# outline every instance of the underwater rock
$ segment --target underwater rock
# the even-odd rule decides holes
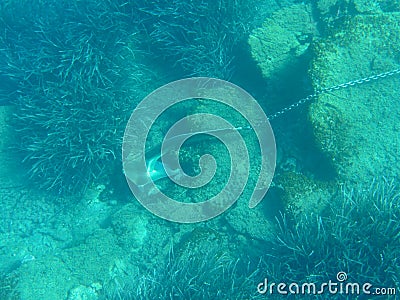
[[[342,1],[334,0],[318,0],[320,1],[316,1],[316,7],[320,14],[324,15],[329,13],[337,7],[339,7],[339,2],[341,2]]]
[[[389,12],[396,12],[400,11],[400,1],[398,0],[353,0],[355,1],[350,1],[349,5],[354,5],[355,8],[357,12],[365,14],[367,13],[372,14],[370,13]]]
[[[308,177],[300,173],[290,171],[286,171],[276,177],[274,181],[278,187],[282,190],[282,205],[297,215],[313,213],[317,214],[321,214],[328,204],[333,192],[333,185],[329,182],[323,182]]]
[[[351,1],[347,0],[320,0],[316,2],[316,9],[323,15],[327,15],[331,13],[332,17],[338,18],[344,15],[351,13],[377,13],[382,12],[381,4],[386,1],[374,0],[355,0]]]
[[[398,162],[398,153],[400,145],[399,99],[398,76],[369,84],[364,84],[334,92],[330,94],[323,94],[311,105],[309,114],[318,147],[332,163],[340,182],[369,182],[376,176],[399,177],[400,173],[400,166]],[[397,62],[400,52],[400,13],[382,13],[371,15],[358,15],[347,21],[327,38],[318,42],[314,48],[315,55],[310,72],[314,86],[317,90],[341,83],[392,70],[399,67]]]
[[[328,16],[333,19],[337,19],[346,15],[355,14],[373,14],[385,12],[394,12],[400,10],[400,1],[396,0],[352,0],[354,1],[346,0],[319,0],[315,2],[315,6],[318,12],[323,16]]]
[[[22,266],[19,270],[19,283],[17,288],[21,297],[20,299],[32,300],[41,299],[66,299],[68,290],[77,285],[78,283],[65,263],[61,259],[54,256],[47,256],[22,265]]]
[[[111,219],[111,223],[113,230],[117,237],[118,244],[131,251],[140,251],[142,248],[145,239],[148,233],[147,232],[146,225],[148,224],[150,216],[140,212],[134,204],[128,204],[113,215]]]
[[[355,9],[360,13],[377,13],[382,12],[381,8],[380,7],[380,2],[382,1],[368,0],[355,0],[354,3]]]
[[[258,206],[252,209],[249,208],[247,203],[243,201],[238,201],[237,206],[233,209],[228,212],[230,213],[226,215],[226,220],[231,227],[241,235],[250,237],[252,240],[267,241],[271,241],[275,235],[276,229],[275,230],[273,219],[266,217],[266,211],[273,210],[271,203],[265,199]]]
[[[308,49],[313,36],[317,34],[317,30],[312,15],[310,6],[301,4],[284,8],[278,11],[265,21],[262,27],[254,30],[250,36],[248,42],[250,46],[252,56],[259,66],[264,77],[269,78],[275,76],[283,71],[287,72],[287,70],[297,63],[300,58]]]
[[[99,299],[98,294],[98,289],[101,289],[101,285],[98,283],[96,284],[92,284],[90,287],[86,286],[80,285],[76,287],[69,291],[68,297],[67,300],[95,300]]]

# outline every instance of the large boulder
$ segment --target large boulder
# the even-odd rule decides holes
[[[400,173],[399,155],[400,141],[400,111],[399,100],[400,92],[398,75],[389,77],[368,83],[367,82],[322,95],[311,105],[309,114],[318,147],[328,158],[331,162],[340,182],[369,182],[376,176],[399,177]],[[397,61],[400,53],[400,13],[382,13],[370,15],[358,15],[346,21],[340,29],[335,31],[327,38],[315,45],[315,57],[310,72],[314,85],[317,90],[399,68]]]
[[[263,26],[254,30],[250,36],[248,42],[251,49],[251,55],[256,62],[265,78],[268,79],[275,76],[279,76],[282,71],[286,71],[295,66],[306,52],[314,35],[317,33],[316,25],[313,20],[311,7],[303,4],[299,4],[280,9],[264,22]]]

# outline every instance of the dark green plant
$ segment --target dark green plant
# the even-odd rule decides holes
[[[347,273],[348,281],[362,284],[369,281],[374,287],[399,287],[400,266],[399,262],[400,252],[400,196],[398,184],[384,180],[373,182],[369,187],[360,187],[353,189],[343,188],[332,200],[327,211],[321,215],[316,215],[312,213],[300,215],[292,218],[284,215],[279,221],[277,239],[273,244],[272,251],[265,259],[264,269],[267,277],[276,282],[312,282],[320,284],[329,280],[336,281],[336,274],[342,271]]]
[[[77,192],[103,174],[103,170],[115,169],[111,164],[120,161],[119,156],[124,127],[131,112],[137,102],[150,91],[144,88],[144,83],[153,80],[148,74],[148,67],[141,64],[156,57],[165,59],[180,66],[183,73],[179,73],[179,78],[192,74],[228,78],[231,73],[234,48],[245,36],[251,26],[249,20],[254,20],[254,5],[241,0],[231,1],[135,1],[109,0],[105,1],[85,0],[63,1],[25,1],[8,0],[0,2],[0,23],[3,29],[0,34],[0,78],[8,86],[5,91],[0,89],[0,104],[10,103],[15,105],[15,118],[12,123],[16,131],[16,147],[27,167],[29,176],[41,187],[58,192]],[[135,64],[129,63],[129,58],[136,59]],[[167,77],[176,77],[175,69],[173,74],[169,73]],[[143,63],[138,62],[139,56]]]
[[[235,259],[228,255],[223,253],[219,246],[209,248],[199,250],[199,248],[187,249],[182,253],[176,254],[171,250],[165,261],[155,265],[154,269],[142,270],[138,275],[132,274],[124,279],[119,278],[115,278],[103,287],[104,294],[102,296],[106,299],[191,299],[195,300],[208,299],[257,299],[259,296],[256,291],[258,269],[253,267],[247,259]]]
[[[12,81],[17,88],[9,97],[9,102],[15,105],[15,115],[12,124],[16,132],[16,147],[28,169],[29,176],[35,179],[41,187],[61,192],[77,192],[93,181],[119,157],[121,141],[125,124],[140,94],[126,84],[133,82],[127,80],[128,76],[133,77],[140,74],[129,74],[136,69],[124,69],[128,63],[122,61],[132,59],[129,42],[132,42],[131,35],[137,32],[137,24],[123,1],[88,1],[61,1],[32,2],[6,1],[2,3],[0,14],[2,30],[0,39],[1,49],[1,76]]]
[[[260,8],[261,2],[257,1],[236,0],[232,1],[228,0],[195,0],[191,1],[175,0],[166,2],[161,0],[151,1],[137,1],[138,12],[142,15],[143,27],[146,32],[145,38],[147,39],[145,46],[157,56],[170,62],[175,66],[180,76],[207,76],[228,79],[232,76],[235,57],[238,53],[237,49],[241,42],[245,44],[249,32],[262,18],[263,12]]]
[[[2,274],[0,277],[0,299],[8,300],[19,299],[20,299],[20,296],[17,290],[18,279],[15,273],[12,273],[4,275]]]

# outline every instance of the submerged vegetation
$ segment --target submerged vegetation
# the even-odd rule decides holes
[[[246,43],[247,36],[252,28],[257,24],[257,17],[254,13],[255,9],[260,5],[261,1],[251,1],[241,0],[227,1],[223,0],[211,1],[196,0],[192,1],[173,0],[166,4],[163,0],[151,1],[140,0],[136,2],[136,10],[142,16],[143,26],[146,32],[146,48],[156,56],[164,59],[180,68],[181,76],[202,76],[215,77],[223,79],[229,79],[233,73],[235,54],[235,48]]]
[[[235,259],[226,254],[220,249],[219,245],[215,245],[210,248],[200,250],[194,247],[178,255],[171,249],[167,258],[154,269],[147,270],[146,275],[135,274],[131,274],[123,280],[114,280],[105,286],[103,295],[104,299],[182,299],[243,299],[248,298],[250,294],[252,299],[257,296],[256,290],[254,288],[257,283],[257,269],[252,271],[253,267],[248,259]]]
[[[120,6],[111,2],[98,3],[97,1],[40,3],[28,9],[28,4],[10,0],[8,5],[3,4],[1,20],[4,30],[1,37],[2,48],[6,48],[1,53],[1,74],[16,83],[17,89],[10,97],[10,102],[15,105],[15,113],[12,124],[16,132],[16,146],[29,170],[29,174],[41,187],[59,192],[78,192],[98,176],[108,163],[119,156],[119,146],[125,119],[124,111],[131,107],[133,97],[124,86],[126,82],[119,57],[126,43],[120,42],[134,32],[135,28],[129,28],[129,17],[122,11]]]
[[[11,88],[1,94],[7,94],[8,102],[15,105],[15,116],[12,122],[16,133],[16,146],[30,175],[41,187],[61,193],[80,191],[98,177],[116,161],[120,161],[121,140],[128,117],[137,102],[151,90],[146,85],[153,77],[151,67],[139,61],[136,57],[141,57],[143,61],[160,60],[175,61],[175,70],[162,76],[175,77],[174,72],[180,77],[192,74],[228,78],[232,70],[233,47],[244,37],[249,28],[244,26],[252,16],[248,1],[173,1],[167,4],[159,1],[72,1],[62,2],[56,1],[34,2],[9,0],[2,2],[0,9],[0,20],[3,30],[0,37],[1,50],[0,65],[0,76]]]
[[[210,246],[210,243],[199,240],[197,245],[189,244],[185,251],[171,251],[164,261],[143,272],[125,273],[123,278],[112,278],[104,287],[102,296],[106,299],[213,299],[217,298],[230,299],[262,299],[281,295],[261,294],[257,292],[257,285],[267,279],[269,283],[295,283],[299,285],[306,283],[314,283],[318,290],[323,283],[338,282],[337,273],[344,272],[348,276],[346,282],[362,284],[369,283],[374,287],[398,288],[400,269],[398,261],[400,254],[400,190],[398,184],[384,180],[377,180],[370,185],[353,188],[344,187],[331,199],[329,207],[321,214],[308,213],[300,214],[288,211],[276,220],[277,234],[270,242],[264,242],[259,245],[260,257],[238,257],[231,254],[224,253],[225,249],[219,245]],[[321,298],[325,299],[328,293],[326,289]]]
[[[398,259],[400,255],[400,190],[397,183],[380,180],[374,182],[369,186],[362,186],[354,188],[343,187],[331,201],[325,212],[318,215],[309,213],[281,217],[278,221],[278,231],[276,239],[273,243],[272,252],[266,259],[265,271],[269,273],[268,277],[281,282],[309,282],[320,284],[329,280],[336,280],[336,273],[345,272],[348,276],[348,281],[362,284],[367,282],[376,287],[394,287],[399,288],[400,265]]]
[[[78,195],[90,186],[76,211],[49,200],[31,201],[29,193],[11,190],[6,202],[5,191],[1,200],[3,215],[0,232],[0,257],[26,256],[34,258],[10,269],[0,279],[0,299],[16,298],[22,291],[37,300],[35,287],[49,288],[43,282],[55,274],[60,275],[51,284],[55,294],[72,299],[85,291],[97,299],[253,299],[266,297],[257,293],[257,284],[267,279],[272,282],[308,282],[319,284],[335,279],[338,272],[345,272],[351,282],[370,283],[375,287],[400,287],[400,182],[378,178],[369,185],[357,185],[360,173],[356,173],[356,181],[349,183],[337,172],[322,184],[316,185],[321,173],[328,174],[327,163],[320,164],[321,150],[310,146],[317,135],[301,135],[310,125],[305,114],[280,124],[278,172],[284,180],[274,182],[274,188],[256,212],[244,209],[237,203],[228,214],[202,224],[168,224],[130,203],[130,210],[117,201],[123,190],[116,176],[121,175],[121,145],[124,129],[131,112],[143,97],[167,81],[192,76],[207,76],[225,79],[234,78],[236,62],[247,51],[246,62],[252,61],[254,68],[261,57],[274,71],[281,57],[282,68],[276,78],[290,94],[294,85],[301,91],[310,83],[290,80],[302,73],[288,71],[293,58],[302,64],[296,70],[308,71],[308,63],[319,57],[326,63],[324,46],[333,48],[317,31],[319,27],[331,32],[336,25],[339,33],[331,36],[332,40],[353,29],[340,27],[340,22],[348,22],[352,16],[344,7],[349,1],[320,1],[316,4],[298,4],[287,11],[281,9],[274,22],[266,22],[261,34],[268,45],[287,44],[288,36],[293,47],[273,47],[277,55],[271,55],[261,43],[259,57],[251,57],[246,40],[251,32],[270,11],[258,6],[271,2],[255,0],[174,0],[170,1],[124,0],[23,1],[5,0],[0,5],[0,105],[9,104],[14,111],[9,121],[15,137],[12,151],[16,151],[34,185],[68,199],[69,194]],[[290,12],[299,11],[305,25],[313,25],[309,33],[296,28],[277,30]],[[317,118],[338,124],[343,120],[328,103]],[[366,78],[346,83],[336,82],[343,75],[340,71],[332,84],[345,88],[372,80]],[[372,60],[365,59],[366,73],[375,70],[370,66],[387,61],[373,52]],[[354,1],[353,15],[360,13],[359,24],[367,24],[366,11],[354,11],[364,1]],[[258,69],[256,85],[268,85],[269,77]],[[383,169],[388,168],[375,158],[388,158],[372,151],[372,156],[365,156],[368,163],[374,158]],[[378,73],[398,62],[397,48],[392,62],[378,66]],[[309,100],[285,106],[277,116],[292,110]],[[197,190],[179,192],[185,200],[193,200]],[[353,76],[353,60],[360,49],[355,49],[346,65]],[[37,270],[47,270],[51,265],[52,273],[35,278]],[[211,232],[219,232],[211,247],[207,239]],[[188,158],[196,163],[201,153],[189,153]],[[388,141],[393,136],[380,133],[389,128],[379,127],[379,134]],[[388,117],[369,109],[367,115],[376,115],[382,120]],[[206,106],[195,109],[182,109],[184,113],[207,110]],[[302,152],[295,145],[293,135],[306,149]],[[358,109],[349,109],[351,125]],[[396,114],[390,113],[396,137]],[[284,204],[282,193],[295,196]],[[280,106],[284,97],[277,91],[275,95]],[[60,284],[67,278],[72,279],[68,288]],[[337,146],[337,141],[320,138],[330,145]],[[332,61],[343,63],[332,50]],[[252,81],[252,76],[245,72],[241,79]],[[353,156],[359,162],[365,148]],[[175,249],[166,250],[171,239]],[[336,155],[325,159],[330,162],[338,159]],[[28,204],[42,209],[38,210],[27,209]],[[314,74],[313,84],[322,78]],[[328,122],[328,134],[335,127]],[[338,135],[349,129],[341,126]],[[383,176],[378,172],[370,172],[372,176]],[[257,91],[275,90],[273,86]],[[316,39],[322,48],[317,52]],[[335,94],[336,99],[350,100]],[[381,142],[385,151],[390,145]],[[347,48],[340,45],[339,50],[346,52]],[[370,93],[364,97],[369,105]],[[392,141],[394,151],[398,140]],[[376,79],[389,76],[382,73]],[[398,22],[393,22],[394,33]],[[318,209],[307,209],[318,204]],[[266,98],[275,97],[267,92]]]

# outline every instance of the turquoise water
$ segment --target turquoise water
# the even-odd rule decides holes
[[[259,0],[127,1],[25,1],[7,0],[0,3],[0,156],[0,299],[260,299],[273,298],[394,299],[400,288],[400,201],[399,192],[400,106],[399,102],[400,6],[396,1],[263,1]],[[193,123],[184,125],[198,134],[184,142],[177,156],[185,173],[191,176],[201,175],[200,157],[210,153],[215,159],[217,170],[211,181],[199,188],[184,188],[166,176],[165,171],[171,168],[177,178],[183,175],[161,160],[161,142],[172,126],[182,118],[199,113],[213,114],[230,122],[245,143],[249,158],[248,176],[233,177],[235,187],[245,180],[245,187],[235,203],[217,216],[206,221],[186,224],[168,221],[153,214],[136,200],[127,183],[138,178],[154,179],[158,191],[149,190],[148,199],[160,192],[181,203],[200,203],[212,198],[225,188],[232,168],[242,170],[245,159],[231,160],[228,146]],[[244,100],[235,108],[198,97],[170,107],[153,122],[142,148],[130,148],[122,155],[124,132],[131,114],[143,98],[171,81],[200,76],[230,81],[248,92],[257,102],[269,120],[259,123],[273,129],[276,145],[276,167],[269,189],[260,204],[250,210],[248,205],[258,179],[263,176],[261,153],[274,152],[275,144],[266,145],[267,152],[261,151],[256,128],[243,114],[259,116]],[[143,152],[155,175],[129,173],[122,161]],[[165,101],[161,99],[139,113],[139,121],[145,123],[149,114]],[[236,90],[222,89],[217,91],[224,98],[237,100]]]

